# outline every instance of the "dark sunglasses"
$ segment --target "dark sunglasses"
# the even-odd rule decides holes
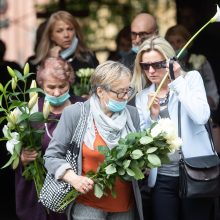
[[[140,62],[140,65],[143,70],[147,70],[148,71],[150,67],[150,66],[154,69],[159,69],[166,68],[166,60],[162,60],[164,61],[152,62],[154,63],[148,63]]]

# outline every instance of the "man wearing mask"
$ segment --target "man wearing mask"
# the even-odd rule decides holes
[[[157,25],[156,20],[153,16],[147,13],[140,13],[134,18],[131,24],[131,30],[132,52],[125,56],[121,59],[121,63],[122,63],[130,69],[133,74],[133,72],[134,62],[138,51],[140,46],[144,40],[149,38],[155,35],[158,35],[158,29]]]

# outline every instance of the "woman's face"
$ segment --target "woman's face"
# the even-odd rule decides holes
[[[58,97],[62,95],[68,91],[70,87],[70,86],[69,82],[65,80],[61,80],[52,76],[49,73],[45,78],[43,84],[43,88],[44,92],[48,94],[49,95],[53,96]]]
[[[111,85],[110,90],[111,91],[106,91],[106,90],[100,87],[98,87],[97,91],[97,95],[98,95],[100,100],[101,106],[105,113],[108,113],[109,111],[106,105],[109,101],[109,99],[115,100],[120,102],[127,101],[129,97],[128,93],[130,86],[130,77],[126,76],[122,76],[122,77]]]
[[[174,35],[172,35],[168,36],[167,41],[171,44],[175,51],[182,49],[182,47],[186,44],[186,40],[180,35],[176,34]]]
[[[56,21],[52,30],[51,35],[51,39],[55,44],[59,46],[63,49],[69,48],[71,44],[74,36],[75,36],[75,30],[72,24],[71,23],[67,23],[61,20],[57,20],[59,21]]]
[[[164,57],[158,51],[152,50],[153,51],[145,52],[143,53],[141,62],[143,66],[142,68],[144,73],[146,74],[146,76],[150,81],[152,83],[159,85],[164,76],[166,72],[166,61]]]

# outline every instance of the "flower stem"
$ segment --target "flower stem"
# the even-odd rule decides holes
[[[201,27],[190,39],[184,46],[180,51],[177,56],[178,59],[183,52],[189,45],[198,35],[203,29],[211,23],[211,20],[209,20],[206,24]]]

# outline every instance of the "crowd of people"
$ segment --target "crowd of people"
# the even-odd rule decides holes
[[[91,169],[95,172],[104,159],[103,155],[95,149],[99,144],[113,150],[119,140],[131,132],[145,130],[161,118],[170,118],[178,129],[178,107],[181,103],[182,151],[185,157],[201,156],[213,153],[208,134],[205,125],[219,104],[219,96],[213,71],[210,64],[204,55],[196,55],[194,61],[191,54],[186,50],[179,59],[173,62],[173,75],[168,76],[154,99],[157,90],[169,68],[169,61],[175,58],[178,53],[190,38],[190,34],[185,27],[178,25],[169,28],[164,38],[159,35],[159,28],[155,19],[152,15],[145,13],[140,13],[133,18],[130,26],[123,29],[119,32],[117,39],[117,51],[111,54],[106,62],[99,64],[95,54],[86,46],[80,26],[75,17],[65,11],[54,12],[40,27],[35,48],[35,55],[28,59],[35,74],[31,76],[44,91],[44,96],[39,98],[35,108],[42,113],[45,100],[50,103],[49,122],[41,125],[45,131],[42,141],[42,148],[46,170],[59,181],[65,181],[81,193],[74,203],[70,203],[67,214],[62,213],[48,212],[38,200],[33,181],[26,180],[22,174],[23,168],[37,158],[37,152],[23,148],[21,153],[19,166],[15,172],[15,182],[16,214],[19,220],[81,220],[165,220],[214,220],[215,198],[191,199],[180,199],[179,194],[179,174],[178,163],[180,158],[178,150],[169,156],[170,162],[158,168],[145,173],[145,180],[128,182],[117,179],[115,185],[116,199],[110,195],[106,195],[99,199],[94,196],[94,181],[85,175]],[[71,91],[71,86],[79,80],[75,72],[82,68],[94,68],[95,70],[90,79],[91,90],[88,99],[77,96]],[[76,144],[80,147],[77,163],[79,168],[77,174],[65,160],[67,148],[72,139],[79,120],[82,121],[82,134]],[[6,68],[2,65],[5,48],[4,43],[0,41],[0,68]],[[10,79],[6,79],[7,71],[3,69],[1,83],[4,84]],[[81,115],[81,105],[82,101],[85,108],[85,114]],[[5,65],[17,69],[21,68],[5,62]],[[203,60],[202,64],[198,65],[198,56]],[[151,107],[147,108],[152,101]]]

